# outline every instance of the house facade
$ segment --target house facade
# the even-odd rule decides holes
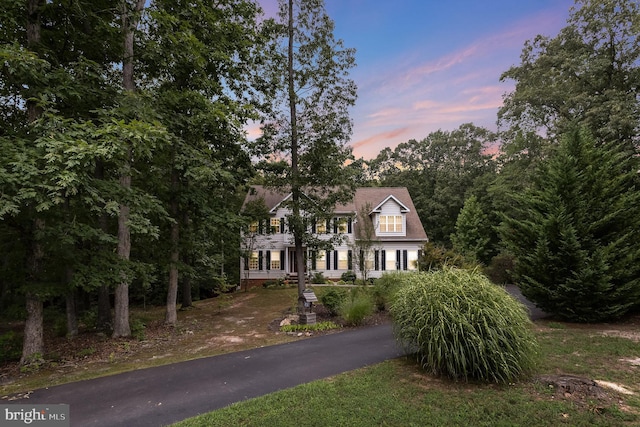
[[[344,273],[350,271],[355,272],[359,278],[377,278],[390,271],[416,271],[421,250],[428,239],[407,189],[403,187],[368,187],[357,189],[351,201],[343,205],[335,206],[332,219],[323,219],[311,225],[308,231],[321,240],[338,240],[330,250],[305,248],[306,267],[303,273],[310,278],[320,272],[327,280],[339,280]],[[242,240],[241,279],[249,286],[258,285],[268,280],[297,277],[298,273],[295,263],[295,246],[287,225],[287,217],[290,213],[285,203],[292,195],[261,186],[252,186],[244,200],[243,210],[253,202],[262,204],[268,213],[262,220],[252,222],[248,230],[243,233]]]

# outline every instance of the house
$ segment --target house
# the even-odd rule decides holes
[[[331,250],[305,249],[306,263],[306,275],[311,277],[318,273],[331,280],[339,280],[344,272],[351,271],[364,278],[379,278],[384,272],[400,270],[404,271],[416,270],[421,250],[428,239],[407,189],[403,187],[368,187],[357,189],[351,202],[335,207],[331,220],[321,220],[311,226],[309,232],[320,239],[340,238],[340,242],[334,244]],[[249,286],[258,285],[267,280],[297,277],[298,272],[295,263],[295,248],[292,234],[288,233],[287,218],[290,212],[285,203],[292,194],[260,186],[252,186],[245,199],[243,209],[253,202],[263,203],[267,213],[262,221],[253,221],[242,237],[241,280]]]

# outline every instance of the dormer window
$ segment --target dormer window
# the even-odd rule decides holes
[[[380,225],[379,229],[381,233],[394,233],[403,232],[403,219],[401,215],[381,215],[379,220]]]

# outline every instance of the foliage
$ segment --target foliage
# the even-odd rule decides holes
[[[419,271],[426,271],[439,270],[446,266],[463,268],[467,268],[469,265],[464,257],[452,250],[428,241],[423,247],[422,254],[418,262]]]
[[[503,238],[516,259],[516,278],[524,295],[546,312],[574,321],[593,322],[620,318],[640,302],[640,245],[636,237],[640,224],[640,185],[637,172],[640,168],[638,159],[615,143],[597,144],[588,133],[575,130],[566,135],[562,140],[556,153],[542,165],[531,189],[525,193],[513,197],[517,215],[506,219],[502,232]]]
[[[328,310],[331,316],[337,316],[339,312],[339,308],[344,300],[346,299],[347,295],[346,291],[342,289],[338,289],[333,287],[321,295],[320,300],[325,308]]]
[[[368,164],[374,178],[383,186],[401,186],[409,188],[413,202],[430,239],[435,244],[450,245],[450,237],[455,231],[455,222],[466,198],[485,185],[482,177],[495,174],[495,160],[485,152],[496,142],[496,135],[486,129],[467,123],[452,131],[434,131],[421,141],[413,140],[400,144],[394,149],[386,148]]]
[[[487,267],[483,268],[484,272],[491,281],[496,284],[506,284],[513,283],[512,273],[515,267],[513,255],[506,253],[500,253],[492,258],[490,263]]]
[[[526,308],[501,288],[489,282],[483,275],[473,271],[446,268],[439,271],[428,273],[411,273],[405,283],[396,293],[391,306],[395,334],[402,345],[409,351],[415,352],[417,360],[424,369],[436,375],[442,375],[455,379],[467,380],[474,379],[487,382],[510,383],[531,372],[535,364],[537,347]]]
[[[338,308],[338,313],[345,321],[347,325],[357,326],[362,324],[367,317],[372,314],[374,308],[373,304],[373,300],[370,294],[363,288],[351,288],[347,294],[346,298],[341,302]]]
[[[457,218],[455,228],[455,232],[451,237],[453,247],[458,253],[462,254],[472,262],[477,262],[488,264],[491,257],[490,245],[492,228],[488,216],[484,213],[480,204],[476,196],[473,195],[465,201],[464,205]]]
[[[300,324],[284,325],[279,328],[283,332],[304,332],[325,331],[339,328],[339,326],[333,322],[329,321],[320,322],[313,324]]]
[[[311,281],[312,284],[323,284],[327,281],[322,272],[317,272],[312,276]]]
[[[399,272],[386,272],[379,278],[374,281],[372,293],[373,299],[378,311],[383,311],[388,309],[389,305],[393,298],[393,294],[402,286],[403,280],[407,277],[404,272]]]
[[[511,68],[502,75],[501,80],[515,80],[515,89],[505,97],[505,102],[499,113],[499,125],[504,129],[503,138],[508,143],[505,149],[511,157],[539,157],[547,144],[557,141],[557,136],[571,129],[576,122],[588,129],[598,140],[615,141],[629,151],[638,150],[638,135],[640,119],[640,101],[636,95],[640,80],[638,69],[640,54],[640,5],[635,0],[577,0],[566,25],[557,36],[552,38],[540,35],[525,43],[521,56],[521,64]]]
[[[290,192],[291,196],[285,203],[291,212],[286,221],[293,237],[298,271],[304,271],[303,245],[312,249],[333,244],[341,237],[335,236],[329,241],[307,232],[309,224],[320,218],[330,218],[337,202],[350,200],[353,192],[353,170],[345,165],[353,157],[347,144],[352,130],[349,108],[355,104],[356,87],[348,72],[355,66],[354,49],[344,48],[342,40],[336,40],[333,33],[335,25],[326,12],[323,0],[294,1],[290,0],[279,0],[279,23],[274,23],[275,37],[266,50],[269,55],[261,77],[271,92],[266,99],[271,111],[263,118],[262,135],[256,142],[254,154],[260,158],[259,166],[262,171],[266,185]],[[299,274],[298,288],[301,305],[305,279]]]
[[[262,286],[264,287],[262,288],[278,288],[283,287],[287,284],[283,278],[279,278],[277,279],[269,279],[264,281]]]
[[[347,271],[341,274],[341,280],[348,283],[354,284],[355,281],[357,277],[354,271]]]
[[[3,364],[7,362],[13,362],[19,360],[21,356],[21,347],[22,337],[13,331],[9,331],[0,335],[0,364]]]

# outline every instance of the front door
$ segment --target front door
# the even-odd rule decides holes
[[[289,268],[289,273],[293,274],[297,274],[298,271],[296,263],[296,253],[295,249],[290,249],[289,252],[289,260],[288,264]],[[306,259],[305,261],[305,273],[306,271]]]

